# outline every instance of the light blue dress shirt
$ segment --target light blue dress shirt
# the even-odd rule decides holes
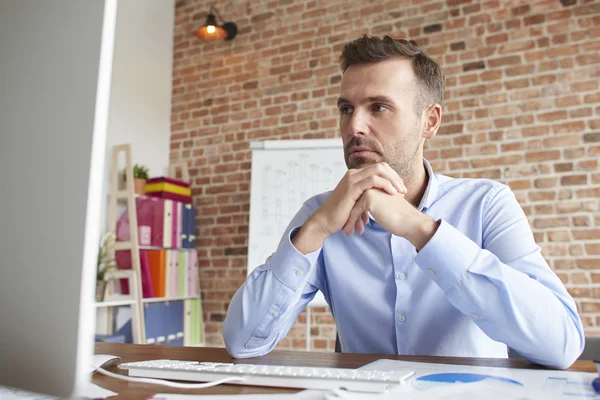
[[[424,164],[430,178],[419,209],[440,223],[438,230],[420,252],[406,239],[392,235],[371,218],[362,235],[347,236],[341,231],[331,235],[317,251],[303,256],[291,243],[293,236],[327,197],[328,192],[308,199],[290,223],[277,249],[262,266],[254,270],[232,299],[223,327],[225,347],[234,358],[266,355],[285,336],[301,312],[319,290],[323,293],[336,322],[342,351],[360,353],[507,358],[507,345],[532,362],[556,368],[565,368],[571,365],[583,351],[584,331],[574,302],[562,283],[545,261],[531,231],[527,218],[508,186],[486,179],[456,179],[434,173],[425,159]]]

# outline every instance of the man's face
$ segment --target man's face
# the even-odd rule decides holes
[[[422,151],[422,136],[423,126],[420,119],[415,112],[415,104],[417,92],[416,81],[410,61],[401,59],[392,59],[375,63],[351,65],[345,72],[341,81],[341,89],[338,107],[340,114],[340,130],[344,145],[344,156],[348,168],[360,168],[370,163],[387,162],[405,181],[409,179],[410,167],[415,159]]]

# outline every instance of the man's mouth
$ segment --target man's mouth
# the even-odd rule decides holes
[[[376,152],[371,149],[367,147],[357,146],[355,147],[353,147],[350,152],[349,155],[359,156],[366,155],[370,153],[374,153]]]

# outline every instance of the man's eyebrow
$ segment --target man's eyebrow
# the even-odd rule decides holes
[[[374,96],[368,97],[363,101],[366,102],[371,103],[378,102],[393,103],[393,100],[389,97],[382,95],[377,95],[379,96]]]
[[[379,102],[390,103],[394,103],[392,99],[386,96],[382,95],[379,95],[375,96],[371,96],[366,98],[361,102],[364,103],[372,103]],[[337,104],[338,108],[341,104],[350,104],[352,103],[348,100],[342,97],[341,97],[337,99]]]
[[[337,101],[337,106],[339,107],[341,104],[350,103],[347,99],[340,97],[339,97]]]

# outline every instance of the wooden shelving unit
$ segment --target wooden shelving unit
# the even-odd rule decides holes
[[[133,343],[142,344],[161,343],[155,339],[147,338],[145,330],[145,307],[151,303],[184,301],[184,331],[191,331],[190,319],[191,307],[189,300],[199,300],[200,296],[184,296],[143,298],[140,255],[140,250],[164,250],[195,251],[195,248],[179,248],[156,246],[139,246],[137,209],[136,198],[141,196],[135,193],[131,147],[128,143],[113,147],[110,181],[109,218],[109,230],[116,233],[118,220],[117,209],[119,204],[126,203],[129,221],[129,241],[117,241],[113,247],[113,252],[110,256],[115,259],[114,251],[130,251],[131,259],[131,269],[112,270],[106,273],[105,280],[108,281],[104,301],[95,303],[96,309],[103,309],[108,327],[112,324],[114,317],[114,309],[118,307],[131,307],[131,326]],[[169,177],[176,178],[179,170],[179,179],[189,182],[189,173],[185,162],[171,164],[169,171]],[[114,288],[120,279],[128,279],[130,294],[124,295],[115,292]],[[120,187],[120,177],[119,160],[122,154],[125,159],[125,177],[124,188]],[[203,318],[200,314],[200,335],[203,341],[204,337]],[[199,306],[201,314],[202,306],[200,301]],[[191,345],[201,345],[196,342]]]

